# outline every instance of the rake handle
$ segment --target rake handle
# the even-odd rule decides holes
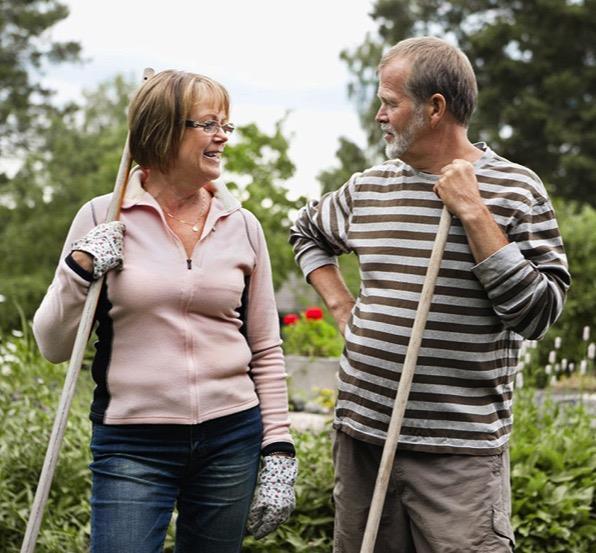
[[[373,553],[386,494],[410,391],[418,356],[440,266],[451,223],[451,216],[447,209],[443,207],[438,229],[425,278],[399,383],[377,477],[360,553]]]
[[[93,322],[104,278],[91,282],[83,309],[63,387],[42,469],[21,548],[21,553],[31,553],[35,551],[36,543],[48,498],[67,424],[68,415],[76,389],[76,385]],[[128,181],[128,177],[132,162],[129,149],[129,136],[127,135],[115,183],[113,194],[106,218],[106,223],[118,219],[122,202]],[[154,73],[153,69],[147,67],[143,73],[143,81],[148,80]]]

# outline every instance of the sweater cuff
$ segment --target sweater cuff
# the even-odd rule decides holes
[[[71,252],[65,259],[65,261],[69,268],[73,270],[76,274],[88,282],[93,282],[93,273],[86,270],[77,263],[74,259]]]
[[[502,280],[509,274],[511,269],[517,267],[519,263],[525,261],[525,259],[519,248],[517,243],[511,242],[476,265],[472,269],[473,274],[477,277],[485,289],[491,287],[497,282]]]
[[[276,442],[266,446],[261,452],[262,456],[266,456],[271,455],[277,453],[286,453],[290,454],[294,458],[296,454],[294,445],[288,442]]]
[[[326,265],[338,265],[337,258],[328,254],[323,250],[316,248],[310,248],[301,255],[297,260],[308,283],[308,275],[316,269]]]

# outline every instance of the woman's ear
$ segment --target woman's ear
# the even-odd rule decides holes
[[[443,119],[447,111],[445,97],[439,93],[435,93],[430,97],[428,104],[429,113],[429,117],[431,128],[435,128]]]

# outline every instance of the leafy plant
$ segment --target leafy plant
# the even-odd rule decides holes
[[[7,553],[19,550],[42,465],[64,376],[64,366],[51,364],[42,359],[33,343],[31,336],[26,329],[0,338],[0,464],[0,550]],[[88,447],[90,426],[86,415],[88,408],[87,397],[77,394],[74,401],[65,437],[38,541],[38,550],[48,552],[83,551],[87,548],[89,529],[89,498],[90,476],[86,467],[90,460]]]
[[[512,519],[517,539],[516,551],[527,553],[587,553],[593,550],[596,522],[594,498],[594,490],[596,486],[596,444],[592,427],[592,418],[582,405],[567,408],[548,399],[542,406],[536,403],[533,390],[517,391],[515,406],[515,420],[511,451],[513,500]]]
[[[582,405],[570,406],[556,404],[549,400],[539,403],[533,389],[521,389],[516,392],[514,405],[515,421],[511,447],[513,506],[512,520],[516,532],[518,553],[590,553],[593,549],[596,524],[594,492],[596,485],[596,447],[591,416]],[[26,326],[20,331],[0,337],[0,552],[17,553],[23,536],[64,376],[64,366],[47,363],[40,357]],[[88,547],[90,478],[87,466],[90,460],[88,445],[90,425],[87,418],[91,384],[89,376],[84,370],[71,411],[65,439],[38,543],[39,553],[54,553],[86,551]],[[297,507],[290,520],[273,533],[260,540],[249,537],[244,540],[243,552],[330,553],[332,549],[333,507],[332,500],[333,474],[330,431],[294,433],[300,467],[296,486]],[[169,553],[173,551],[171,530],[164,550]]]
[[[327,430],[319,433],[303,432],[294,434],[299,464],[299,472],[295,488],[297,501],[296,509],[289,520],[276,531],[260,540],[250,537],[244,540],[243,551],[250,553],[270,552],[299,553],[315,553],[332,552],[333,516],[332,494],[333,484],[333,473],[330,434]]]
[[[282,332],[284,340],[284,350],[286,354],[302,355],[312,357],[339,357],[343,349],[343,339],[337,330],[335,326],[324,320],[322,310],[317,307],[311,307],[299,316],[293,313],[287,314],[284,318]]]

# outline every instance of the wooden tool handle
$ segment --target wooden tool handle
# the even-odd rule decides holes
[[[360,553],[373,553],[389,481],[409,395],[424,331],[445,246],[451,223],[451,216],[444,206],[424,282],[400,379],[377,477]]]
[[[31,553],[35,551],[36,543],[57,463],[67,423],[68,415],[76,388],[76,384],[93,323],[101,289],[104,278],[91,282],[83,309],[71,356],[42,469],[21,548],[21,553]],[[126,188],[132,161],[129,150],[129,138],[127,134],[111,201],[105,222],[115,220],[119,217],[120,208]],[[143,74],[143,81],[148,80],[155,72],[150,68],[146,68]]]

